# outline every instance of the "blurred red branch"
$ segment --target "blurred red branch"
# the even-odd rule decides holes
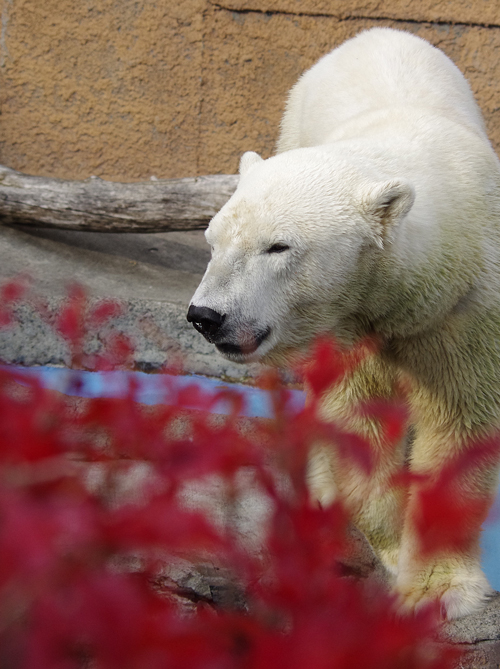
[[[368,445],[317,418],[314,404],[296,415],[289,408],[289,394],[272,375],[262,381],[272,396],[275,417],[243,431],[240,422],[241,399],[224,391],[234,406],[228,418],[215,420],[208,411],[215,400],[198,389],[187,391],[196,410],[187,412],[178,406],[146,408],[135,402],[133,384],[126,398],[85,400],[77,408],[61,395],[43,389],[38,382],[4,368],[0,372],[0,666],[10,669],[48,669],[93,666],[99,669],[227,668],[270,669],[339,668],[445,669],[456,655],[451,650],[429,644],[436,631],[436,612],[428,609],[408,618],[395,617],[392,598],[382,589],[340,577],[349,546],[348,517],[339,503],[324,510],[310,504],[305,482],[306,456],[315,439],[334,440],[344,449],[343,454],[369,473],[373,456]],[[231,529],[214,523],[207,514],[185,507],[181,493],[187,483],[222,479],[229,500],[238,498],[240,470],[251,467],[254,485],[267,499],[271,510],[259,555],[246,549]],[[207,597],[195,598],[195,615],[186,615],[178,606],[180,589],[154,587],[170,564],[187,557],[191,562],[211,562],[227,573],[245,590],[245,606],[210,607]],[[129,363],[130,342],[108,338],[108,348],[89,359],[83,345],[89,326],[96,329],[119,313],[115,305],[107,302],[90,311],[82,290],[74,288],[55,325],[71,345],[75,365],[104,369]],[[347,368],[358,361],[360,352],[348,359],[323,340],[313,353],[306,380],[317,394],[340,380]],[[113,485],[127,478],[136,462],[147,463],[148,473],[133,500],[112,498]],[[383,405],[372,407],[395,440],[400,437],[404,415]],[[6,314],[23,291],[14,283],[1,291]],[[85,472],[97,465],[104,473],[102,486],[90,485]]]

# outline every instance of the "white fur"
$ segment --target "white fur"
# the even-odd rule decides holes
[[[373,29],[354,38],[320,60],[292,89],[282,123],[277,155],[264,161],[254,152],[242,156],[240,183],[234,195],[212,221],[206,233],[213,257],[191,303],[224,314],[224,324],[214,343],[235,345],[227,355],[238,361],[258,360],[281,364],[297,351],[306,348],[318,333],[329,332],[349,346],[367,334],[375,334],[382,343],[382,353],[336,392],[325,397],[323,411],[327,419],[350,421],[348,409],[353,402],[370,399],[373,387],[389,397],[394,380],[403,376],[411,387],[409,402],[416,435],[411,462],[415,471],[433,474],[477,437],[494,432],[500,424],[500,261],[500,166],[487,138],[482,117],[464,77],[444,54],[416,36],[387,29]],[[332,452],[319,448],[310,466],[311,488],[325,503],[340,494],[349,499],[356,517],[369,537],[385,520],[389,539],[379,552],[397,576],[398,589],[412,608],[431,596],[440,598],[450,617],[458,617],[478,608],[489,590],[478,564],[477,541],[469,553],[438,558],[428,564],[415,563],[415,535],[403,499],[383,491],[389,477],[402,465],[402,449],[382,464],[370,481],[362,481],[357,473],[341,471]],[[494,472],[473,477],[470,484],[481,496],[493,493]],[[357,432],[382,440],[374,425],[354,420]]]
[[[290,93],[281,127],[281,134],[278,144],[278,153],[299,147],[316,146],[334,140],[344,124],[375,110],[398,107],[409,107],[430,110],[453,121],[463,124],[487,139],[482,115],[461,72],[441,51],[432,47],[424,40],[406,33],[384,28],[377,28],[360,34],[325,56],[301,77]]]

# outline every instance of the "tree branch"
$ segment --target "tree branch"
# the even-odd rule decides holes
[[[0,165],[0,225],[27,225],[65,229],[110,232],[156,232],[172,230],[191,230],[205,228],[210,220],[225,203],[236,189],[239,177],[235,175],[215,175],[131,183],[121,183],[106,181],[94,176],[84,181],[75,181],[27,175]]]

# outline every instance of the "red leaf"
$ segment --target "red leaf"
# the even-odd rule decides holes
[[[120,303],[114,300],[103,300],[91,309],[88,320],[88,324],[89,328],[100,327],[111,319],[116,318],[123,314],[124,308]]]

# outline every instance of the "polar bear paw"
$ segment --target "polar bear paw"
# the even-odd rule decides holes
[[[440,605],[441,614],[443,619],[450,620],[461,618],[481,610],[493,591],[486,578],[478,565],[457,564],[458,560],[433,565],[432,567],[414,573],[411,579],[398,576],[396,588],[400,596],[401,606],[401,612],[409,613],[437,601]]]

